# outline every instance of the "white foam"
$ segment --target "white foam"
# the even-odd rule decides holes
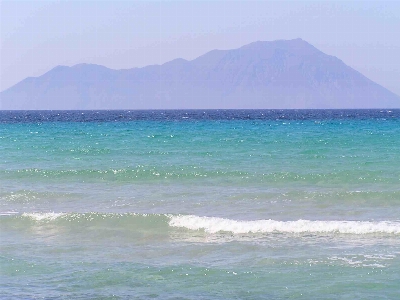
[[[307,220],[287,221],[265,220],[243,221],[212,217],[203,217],[192,215],[181,215],[177,216],[172,216],[169,225],[173,227],[177,227],[186,228],[192,230],[203,230],[208,233],[225,232],[231,232],[236,234],[251,233],[270,233],[274,232],[289,233],[332,233],[355,234],[369,234],[373,233],[400,234],[400,222],[395,222],[383,221],[379,222],[359,221],[315,221]]]
[[[60,217],[66,214],[64,213],[57,213],[51,212],[49,213],[23,213],[22,216],[25,217],[29,218],[35,221],[51,221],[55,220]]]
[[[0,212],[0,216],[10,216],[19,214],[18,212],[10,211],[6,211],[4,212]]]

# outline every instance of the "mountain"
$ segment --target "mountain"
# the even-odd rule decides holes
[[[301,39],[268,42],[258,41],[233,50],[213,50],[191,61],[177,59],[163,64],[123,70],[113,70],[99,65],[81,64],[72,67],[58,66],[39,77],[27,78],[0,94],[0,109],[176,109],[241,108],[400,108],[400,97],[367,78],[344,63],[340,59],[325,54]]]

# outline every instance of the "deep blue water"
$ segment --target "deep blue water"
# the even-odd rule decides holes
[[[392,110],[134,110],[130,111],[126,110],[75,111],[0,111],[0,123],[7,123],[44,122],[122,122],[142,120],[150,121],[181,121],[204,120],[313,120],[317,121],[338,120],[375,120],[400,119],[400,109]]]

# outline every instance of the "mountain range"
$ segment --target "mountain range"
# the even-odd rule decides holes
[[[161,65],[152,65],[140,68],[116,70],[93,64],[79,64],[71,67],[58,66],[41,76],[27,78],[6,90],[0,93],[0,109],[6,110],[59,109],[201,109],[234,108],[308,109],[313,108],[400,108],[400,97],[362,75],[334,56],[327,55],[302,39],[292,40],[258,41],[233,50],[213,50],[193,60],[176,59]]]

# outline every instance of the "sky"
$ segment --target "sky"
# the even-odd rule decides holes
[[[233,49],[255,41],[302,38],[325,53],[339,58],[345,63],[396,94],[400,96],[400,1],[217,1],[95,1],[91,0],[49,1],[8,1],[0,0],[0,92],[28,77],[39,76],[58,65],[72,66],[81,63],[99,64],[114,69],[124,69],[164,63],[176,58],[191,60],[213,49]]]

